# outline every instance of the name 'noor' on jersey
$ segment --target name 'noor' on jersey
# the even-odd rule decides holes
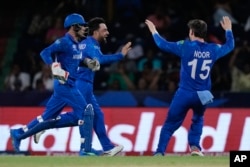
[[[194,57],[197,58],[210,58],[210,52],[208,51],[203,51],[203,52],[195,50],[194,53]]]

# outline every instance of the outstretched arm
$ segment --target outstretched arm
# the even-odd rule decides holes
[[[116,62],[122,59],[126,56],[128,52],[131,48],[131,42],[127,42],[122,48],[120,53],[112,54],[103,55],[101,52],[97,52],[101,55],[97,56],[99,57],[100,64],[104,64]]]

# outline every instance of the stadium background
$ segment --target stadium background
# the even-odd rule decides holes
[[[191,1],[179,0],[174,1],[168,0],[157,0],[148,2],[141,0],[129,0],[125,1],[121,0],[50,0],[37,1],[27,0],[23,1],[11,0],[10,1],[0,2],[0,107],[0,125],[7,125],[10,127],[19,123],[26,123],[28,121],[21,120],[15,117],[15,110],[11,107],[21,108],[24,118],[27,111],[31,106],[34,111],[31,115],[39,113],[41,107],[46,103],[47,99],[51,93],[51,89],[46,89],[43,87],[32,87],[32,82],[36,73],[42,71],[42,64],[39,55],[40,50],[46,46],[51,42],[45,38],[47,33],[54,25],[53,23],[59,18],[64,18],[68,13],[75,12],[82,13],[86,20],[96,16],[105,17],[110,33],[107,44],[103,46],[103,53],[111,53],[116,52],[118,48],[128,40],[132,40],[134,45],[133,51],[126,60],[122,62],[128,75],[133,83],[135,87],[129,87],[121,83],[118,72],[120,64],[106,65],[101,70],[96,73],[95,91],[98,100],[105,112],[113,107],[121,107],[116,110],[129,108],[134,112],[142,112],[153,106],[153,111],[157,114],[159,112],[154,109],[160,107],[162,112],[168,107],[175,89],[178,83],[178,70],[179,68],[178,59],[172,55],[159,51],[155,46],[149,33],[144,24],[144,20],[159,10],[163,13],[160,18],[165,20],[163,25],[159,24],[159,32],[168,38],[173,41],[186,38],[187,34],[186,22],[190,19],[195,18],[201,18],[209,23],[207,41],[221,43],[224,41],[224,34],[221,28],[216,25],[216,17],[214,17],[218,6],[228,12],[235,20],[233,27],[236,43],[236,47],[248,47],[249,33],[248,21],[250,4],[250,0],[215,0],[209,1],[189,0]],[[247,125],[250,114],[248,98],[250,100],[250,86],[240,87],[236,90],[232,89],[234,81],[229,63],[234,51],[226,57],[221,59],[215,66],[212,72],[212,79],[213,81],[212,90],[215,96],[215,101],[210,106],[212,112],[217,111],[222,114],[226,112],[233,113],[239,110],[237,114]],[[158,82],[151,88],[143,88],[139,89],[139,84],[138,80],[142,77],[143,71],[140,64],[145,57],[150,53],[156,58],[156,67],[155,65],[152,72],[160,70]],[[20,67],[21,71],[27,73],[30,78],[29,85],[23,90],[11,90],[9,86],[5,84],[5,78],[11,73],[12,69],[16,65]],[[240,70],[244,63],[249,65],[250,61],[249,57],[250,51],[237,57],[237,66]],[[108,125],[112,125],[111,116],[118,114],[113,112],[106,117]],[[237,131],[244,132],[244,126],[238,126]],[[2,149],[0,151],[10,151],[9,142],[6,145],[8,149]],[[232,119],[231,124],[236,124],[238,119]],[[0,138],[8,136],[7,134],[1,135]],[[241,146],[234,148],[239,150]],[[225,152],[230,151],[229,147]],[[1,143],[3,148],[6,146]],[[157,124],[161,124],[160,120]],[[212,116],[208,118],[210,120]]]

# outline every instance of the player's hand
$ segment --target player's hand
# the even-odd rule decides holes
[[[220,22],[221,25],[224,30],[232,30],[232,24],[230,18],[227,16],[223,16],[221,21]]]
[[[93,71],[97,71],[100,70],[100,64],[98,60],[97,59],[93,59],[85,58],[84,60],[84,64]]]
[[[128,52],[131,48],[131,44],[133,43],[129,42],[127,43],[122,47],[121,51],[124,56],[127,55]]]
[[[157,33],[156,27],[155,26],[152,21],[151,21],[147,19],[146,18],[145,23],[149,29],[152,34]]]
[[[66,71],[61,68],[61,64],[58,62],[54,62],[53,64],[52,62],[51,68],[53,76],[55,79],[60,80],[58,81],[62,84],[65,84],[66,80],[67,81],[69,74],[70,73]]]

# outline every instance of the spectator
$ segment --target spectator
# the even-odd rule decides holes
[[[143,69],[140,73],[139,71],[138,83],[137,84],[138,90],[144,90],[153,91],[157,91],[159,88],[158,82],[160,79],[161,74],[161,70],[153,70],[153,65],[151,61],[146,61],[144,64]]]
[[[236,92],[242,91],[243,92],[250,91],[250,57],[249,59],[250,51],[250,47],[248,42],[246,41],[245,41],[242,46],[238,46],[235,50],[231,58],[229,64],[230,69],[231,67],[231,72],[232,82],[231,91]],[[236,58],[237,56],[237,60]]]
[[[56,17],[55,20],[54,25],[47,30],[45,38],[45,45],[48,45],[55,41],[55,39],[56,39],[63,36],[66,32],[66,31],[63,26],[63,19],[60,17]]]
[[[213,14],[214,26],[217,27],[220,25],[220,20],[221,20],[223,16],[227,16],[232,20],[232,24],[238,24],[238,22],[234,16],[234,15],[231,8],[229,0],[216,0],[215,3],[214,7],[215,9]]]
[[[4,79],[5,90],[10,91],[16,91],[21,92],[29,89],[30,87],[30,75],[28,73],[21,71],[20,66],[17,64],[13,64],[12,68],[11,69],[10,74],[6,76],[5,81]]]
[[[143,71],[144,67],[144,66],[147,61],[152,62],[152,70],[160,70],[162,67],[162,63],[160,59],[158,58],[156,54],[152,48],[148,48],[146,52],[145,51],[146,56],[145,56],[138,61],[137,67],[138,71],[141,71],[139,72]]]
[[[165,12],[165,11],[164,7],[160,6],[157,6],[153,13],[151,13],[151,14],[147,16],[147,19],[153,22],[158,30],[159,32],[160,33],[165,32],[167,28],[171,23],[171,19]]]
[[[40,89],[41,91],[42,86],[40,85],[43,85],[44,89],[45,90],[52,91],[53,89],[53,79],[51,71],[49,66],[48,66],[44,64],[41,71],[37,72],[34,76],[32,84],[32,88],[35,90]],[[40,87],[37,87],[38,86]]]
[[[212,27],[211,28],[212,33],[219,39],[224,39],[223,31],[220,27],[220,20],[221,20],[223,16],[228,16],[232,21],[232,26],[234,30],[234,35],[236,42],[238,42],[242,36],[242,35],[244,32],[244,28],[236,17],[231,6],[231,1],[229,0],[216,0],[214,6],[213,16],[213,20],[214,26]]]
[[[135,87],[134,83],[135,77],[133,72],[128,72],[130,71],[126,70],[125,63],[125,61],[120,61],[118,64],[117,70],[114,72],[110,74],[110,77],[108,82],[109,84],[109,88],[113,90],[135,90],[136,87]]]

